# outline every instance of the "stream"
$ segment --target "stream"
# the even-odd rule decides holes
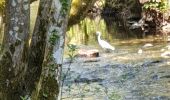
[[[140,42],[133,40],[133,42],[125,41],[118,41],[111,44],[115,46],[116,50],[109,53],[107,53],[97,46],[93,46],[87,45],[79,46],[79,49],[84,48],[94,48],[99,50],[99,57],[92,58],[82,57],[76,57],[72,63],[69,62],[69,58],[67,57],[64,58],[63,71],[63,76],[68,70],[68,73],[64,83],[62,96],[63,100],[170,100],[170,62],[169,58],[165,58],[160,55],[167,50],[168,43],[162,42],[144,41]],[[143,46],[148,43],[152,44],[154,46]],[[142,53],[138,53],[138,49],[142,49]]]

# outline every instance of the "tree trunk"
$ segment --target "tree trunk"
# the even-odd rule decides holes
[[[28,0],[6,0],[6,8],[5,15],[6,13],[5,24],[5,32],[3,42],[3,53],[1,54],[0,63],[0,100],[19,100],[20,98],[21,97],[25,95],[24,89],[25,90],[23,78],[24,74],[25,66],[26,61],[27,63],[27,52],[26,54],[28,47],[28,41],[30,14],[30,1]]]
[[[42,69],[42,65],[44,58],[46,42],[47,30],[48,30],[49,22],[48,23],[49,19],[50,13],[51,8],[52,0],[40,0],[39,8],[37,17],[35,25],[34,30],[32,37],[29,53],[28,61],[28,65],[26,75],[25,77],[27,89],[31,95],[31,93],[35,87],[39,80],[41,73]]]
[[[68,17],[68,13],[70,8],[71,2],[70,0],[53,0],[51,10],[50,20],[48,33],[47,40],[46,53],[44,62],[43,67],[43,71],[42,71],[40,83],[41,83],[41,87],[38,93],[39,93],[38,100],[56,100],[58,99],[59,89],[59,80],[62,64],[64,48],[65,34],[67,29]]]
[[[70,8],[71,0],[41,0],[39,10],[38,17],[36,21],[35,29],[33,34],[30,48],[28,53],[29,24],[30,20],[29,14],[30,14],[30,0],[6,0],[6,20],[5,31],[3,43],[3,51],[0,57],[0,100],[19,100],[23,98],[29,99],[30,95],[33,94],[35,97],[31,100],[57,100],[59,91],[59,77],[61,70],[62,60],[64,48],[65,33],[67,28],[68,18],[68,13]],[[36,88],[36,92],[32,93],[33,89]],[[43,65],[43,71],[41,70]]]
[[[78,23],[85,18],[88,12],[92,7],[97,0],[72,0],[72,2],[71,7],[72,5],[70,12],[69,20],[68,25],[70,28],[73,24],[74,25]]]

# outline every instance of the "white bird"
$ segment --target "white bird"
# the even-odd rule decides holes
[[[101,39],[101,32],[97,31],[96,33],[98,37],[96,38],[98,38],[98,42],[100,46],[104,49],[109,50],[107,49],[111,50],[115,50],[115,47],[112,46],[107,42]]]

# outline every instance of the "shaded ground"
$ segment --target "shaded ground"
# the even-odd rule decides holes
[[[161,53],[161,49],[165,48],[165,45],[159,44],[153,44],[153,47],[149,47],[143,48],[143,53],[138,55],[138,49],[144,44],[138,45],[140,44],[129,44],[117,45],[116,48],[120,48],[115,51],[110,53],[104,53],[102,50],[100,53],[100,57],[96,58],[76,58],[74,62],[70,65],[70,70],[65,81],[63,89],[63,100],[170,100],[170,70],[169,59],[167,59],[160,57]],[[68,59],[64,59],[63,74],[69,69],[69,63]]]

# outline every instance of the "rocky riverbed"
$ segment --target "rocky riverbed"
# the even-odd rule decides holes
[[[103,50],[99,50],[99,57],[92,57],[94,58],[86,57],[76,57],[72,63],[69,62],[69,58],[65,58],[64,60],[63,73],[63,77],[67,71],[68,72],[66,78],[64,82],[63,91],[63,100],[170,100],[170,71],[169,58],[164,58],[160,55],[167,49],[166,45],[159,44],[153,44],[153,46],[144,47],[143,44],[139,45],[134,44],[128,45],[127,44],[121,45],[117,45],[115,51],[106,54]],[[138,53],[139,49],[141,49],[143,53]]]

